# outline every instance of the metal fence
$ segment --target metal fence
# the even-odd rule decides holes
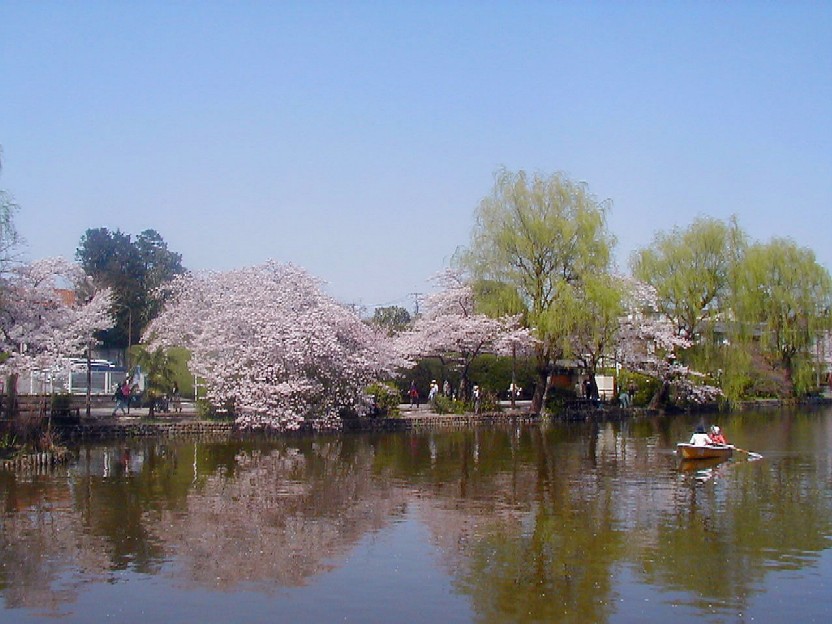
[[[27,375],[21,375],[18,380],[17,392],[24,395],[45,394],[87,394],[87,371],[74,366],[58,373],[46,373],[34,371]],[[116,386],[129,375],[125,367],[94,365],[90,371],[90,395],[105,395],[112,394],[115,390]]]

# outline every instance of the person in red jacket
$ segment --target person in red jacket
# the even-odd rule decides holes
[[[714,444],[720,444],[727,445],[728,442],[722,433],[719,427],[715,425],[711,426],[710,434],[711,442]]]

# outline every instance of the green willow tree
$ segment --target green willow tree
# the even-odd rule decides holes
[[[798,246],[788,239],[775,239],[768,243],[751,245],[736,272],[733,307],[738,327],[747,339],[759,340],[759,347],[772,363],[781,366],[796,396],[804,394],[812,384],[812,347],[825,331],[829,331],[832,311],[832,279],[828,271],[817,262],[813,251]]]
[[[730,277],[745,248],[745,236],[734,219],[727,223],[711,218],[698,218],[686,229],[675,229],[668,233],[658,232],[649,247],[636,251],[630,259],[634,277],[655,287],[658,297],[659,311],[674,323],[680,335],[690,340],[709,326],[725,308],[725,301],[730,291]]]
[[[475,279],[502,283],[514,289],[526,308],[526,323],[535,330],[539,342],[535,354],[538,379],[531,410],[538,413],[542,411],[553,364],[559,359],[572,353],[572,340],[577,320],[573,313],[589,279],[608,272],[614,240],[606,226],[607,203],[598,201],[583,183],[572,181],[560,172],[549,176],[501,170],[496,174],[493,192],[479,204],[469,247],[458,256],[459,262],[470,270]]]
[[[738,336],[729,305],[733,290],[732,277],[747,245],[746,236],[733,217],[728,223],[709,217],[700,217],[687,227],[656,234],[651,245],[631,255],[631,267],[634,277],[654,287],[657,293],[658,311],[672,322],[678,333],[693,342],[693,346],[681,354],[687,364],[718,379],[726,400],[730,402],[738,400],[752,387],[755,376],[754,361],[749,343]]]
[[[574,358],[578,360],[588,372],[595,374],[605,357],[610,355],[616,338],[623,309],[623,301],[622,282],[607,274],[602,274],[586,279],[582,289],[571,299],[573,306],[571,315],[575,319],[571,352]]]

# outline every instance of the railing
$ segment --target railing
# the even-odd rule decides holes
[[[18,380],[17,391],[19,395],[68,394],[86,394],[87,388],[87,370],[75,370],[51,375],[33,372],[26,376],[21,376]],[[116,387],[126,376],[127,372],[119,367],[105,370],[91,370],[90,375],[90,395],[109,395],[113,393]]]

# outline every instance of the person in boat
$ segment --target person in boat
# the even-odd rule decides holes
[[[699,425],[696,429],[690,440],[690,444],[696,446],[704,446],[712,444],[712,440],[710,436],[706,433],[705,426]]]
[[[729,445],[728,441],[722,433],[720,427],[713,425],[710,430],[709,436],[713,444]]]

